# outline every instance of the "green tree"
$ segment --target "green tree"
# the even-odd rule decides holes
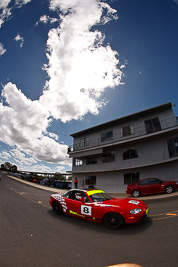
[[[1,164],[1,170],[12,172],[17,172],[17,166],[15,165],[10,164],[12,163],[6,162],[3,164]]]

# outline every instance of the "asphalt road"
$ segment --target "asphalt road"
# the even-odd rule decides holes
[[[126,225],[117,230],[106,229],[104,225],[85,221],[64,215],[54,215],[48,203],[50,192],[28,186],[3,175],[0,184],[0,240],[1,244],[0,253],[0,266],[3,267],[25,267],[49,267],[53,266],[60,267],[104,267],[116,264],[129,262],[136,263],[145,267],[178,267],[178,198],[152,201],[153,202],[145,201],[149,206],[149,218],[143,223],[135,225]]]

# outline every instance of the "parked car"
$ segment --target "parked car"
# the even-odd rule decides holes
[[[49,202],[54,212],[59,214],[63,213],[83,219],[103,223],[109,228],[116,229],[123,225],[124,223],[129,224],[137,223],[146,218],[148,211],[148,206],[142,201],[138,201],[131,199],[127,198],[121,199],[114,198],[110,196],[102,190],[86,190],[72,189],[67,192],[63,194],[51,194]]]
[[[33,177],[32,182],[36,183],[40,183],[40,179],[38,178],[34,178]]]
[[[165,193],[169,194],[178,189],[178,182],[174,181],[163,181],[157,178],[146,178],[144,179],[143,179],[134,184],[128,184],[127,187],[126,193],[131,195],[134,197],[138,197],[141,195],[147,195],[154,194]]]

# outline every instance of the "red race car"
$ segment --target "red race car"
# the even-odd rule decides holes
[[[102,190],[85,190],[73,189],[63,194],[51,194],[49,202],[54,212],[59,214],[63,213],[78,217],[87,220],[103,223],[109,228],[116,229],[125,223],[130,224],[137,223],[146,218],[148,210],[148,206],[144,202],[126,198],[122,199],[113,198],[106,193]]]
[[[127,188],[126,193],[131,195],[131,193],[133,197],[138,197],[141,195],[145,195],[162,193],[166,193],[170,194],[171,193],[175,190],[178,189],[178,182],[174,181],[161,181],[160,179],[156,178],[147,178],[143,179],[134,184],[131,184],[127,185]]]

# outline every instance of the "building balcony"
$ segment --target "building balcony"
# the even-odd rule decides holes
[[[89,135],[87,139],[87,140],[81,144],[80,142],[76,143],[74,139],[74,146],[68,148],[68,154],[72,157],[73,157],[75,153],[85,151],[93,151],[92,155],[93,154],[94,154],[96,150],[100,149],[101,150],[105,147],[109,147],[126,143],[141,139],[148,138],[152,138],[164,133],[166,134],[167,133],[172,132],[178,130],[178,126],[177,117],[173,117],[160,121],[160,127],[155,129],[147,130],[149,129],[144,126],[138,127],[133,129],[135,130],[130,133],[130,134],[123,136],[123,133],[119,132],[115,133],[113,133],[112,138],[111,136],[109,140],[103,142],[101,138],[102,137],[95,138],[97,139],[91,139]]]

